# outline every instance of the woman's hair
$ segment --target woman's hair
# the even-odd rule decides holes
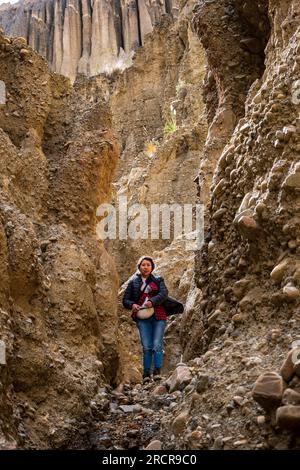
[[[146,260],[150,261],[150,262],[152,266],[152,272],[155,268],[155,265],[153,259],[149,256],[142,256],[138,261],[137,265],[138,269],[139,269],[142,262],[142,261]]]

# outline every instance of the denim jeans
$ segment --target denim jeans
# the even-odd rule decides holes
[[[151,318],[143,320],[137,319],[137,326],[139,330],[140,336],[141,341],[143,349],[143,362],[144,374],[150,373],[151,366],[152,362],[152,358],[154,355],[154,368],[160,369],[162,367],[163,357],[163,340],[164,332],[166,324],[166,320],[156,320],[155,316],[154,314]]]

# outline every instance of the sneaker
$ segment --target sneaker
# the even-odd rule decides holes
[[[151,378],[149,373],[144,373],[143,376],[143,383],[145,384],[149,382],[150,382]]]
[[[154,368],[153,373],[153,380],[160,380],[161,378],[161,370],[158,368]]]

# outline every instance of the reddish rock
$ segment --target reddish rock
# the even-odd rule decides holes
[[[186,428],[188,416],[188,413],[186,412],[182,412],[175,418],[172,424],[172,430],[174,434],[178,436],[179,435],[184,433]]]
[[[155,395],[163,395],[167,393],[167,390],[165,386],[161,385],[157,386],[153,391],[152,394]]]
[[[152,440],[154,441],[151,441],[149,445],[144,449],[146,450],[160,450],[162,449],[162,445],[161,441],[157,440]]]
[[[299,393],[295,391],[290,388],[289,388],[285,390],[283,395],[282,402],[285,405],[300,405],[300,393]]]
[[[247,238],[251,240],[252,240],[256,239],[259,233],[260,229],[258,225],[255,220],[251,217],[246,215],[241,217],[238,221],[238,227],[241,234]]]
[[[283,406],[278,408],[276,414],[276,424],[282,428],[284,429],[291,430],[300,430],[300,406],[286,405],[288,406]]]
[[[294,374],[294,364],[293,360],[294,354],[295,352],[296,354],[297,348],[293,348],[289,353],[283,363],[280,370],[280,373],[285,381],[288,382],[291,380]]]
[[[283,380],[281,376],[275,372],[266,372],[258,377],[253,389],[252,394],[254,400],[258,402],[264,409],[268,411],[278,406],[281,402],[284,386]]]

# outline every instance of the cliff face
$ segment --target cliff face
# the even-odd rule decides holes
[[[6,86],[6,102],[0,102],[0,335],[6,350],[6,365],[1,359],[0,372],[1,387],[0,396],[0,442],[3,447],[15,446],[41,448],[72,446],[82,419],[89,419],[96,409],[97,395],[103,384],[114,384],[117,380],[119,353],[116,313],[118,278],[113,261],[96,238],[95,229],[95,214],[98,204],[110,198],[110,184],[118,156],[118,151],[111,130],[110,116],[104,101],[99,98],[94,105],[79,98],[79,93],[70,86],[68,78],[49,73],[46,61],[26,47],[23,40],[6,38],[0,33],[0,77]]]
[[[122,73],[116,83],[110,100],[113,119],[113,129],[120,143],[121,155],[114,182],[116,203],[119,196],[127,196],[128,207],[136,203],[143,204],[150,213],[151,204],[196,204],[196,185],[192,183],[197,173],[207,130],[203,100],[200,91],[205,74],[205,64],[204,51],[196,34],[192,32],[189,23],[193,2],[187,2],[175,24],[167,16],[147,39],[143,48],[137,52],[133,66]],[[121,280],[125,281],[134,271],[136,267],[135,263],[141,252],[159,251],[170,244],[172,240],[152,239],[149,235],[148,239],[128,239],[125,246],[121,239],[111,244],[112,252],[120,267]],[[185,185],[188,180],[192,182],[190,186]],[[171,122],[173,128],[167,130]],[[150,236],[150,216],[148,230]]]
[[[121,69],[130,64],[133,51],[143,44],[145,35],[152,31],[153,27],[163,14],[173,12],[173,0],[111,0],[22,0],[14,5],[3,5],[0,9],[0,24],[8,35],[25,37],[29,45],[47,59],[53,71],[63,74],[73,81],[78,73],[82,73],[88,76],[92,76],[102,72],[110,72],[116,69]]]
[[[298,339],[300,296],[299,269],[300,258],[299,219],[299,147],[300,7],[298,1],[273,0],[267,1],[238,1],[222,0],[215,2],[202,0],[197,2],[194,12],[193,24],[206,51],[208,67],[204,91],[210,125],[199,174],[199,192],[206,209],[205,243],[195,260],[195,285],[191,290],[181,326],[181,335],[184,357],[194,375],[189,387],[190,398],[183,399],[170,428],[166,418],[166,440],[172,430],[176,434],[177,421],[184,421],[185,429],[175,440],[175,448],[222,449],[268,449],[299,448],[299,437],[290,432],[299,428],[299,401],[295,404],[287,394],[283,397],[283,387],[300,388],[299,372],[286,373],[287,365],[278,373],[286,355],[294,340]],[[275,371],[272,376],[279,385],[279,392],[274,404],[271,396],[275,389],[267,385],[267,376],[263,376],[256,385],[257,400],[264,408],[253,402],[252,391],[257,377],[266,371]],[[266,401],[262,400],[258,392],[265,393]],[[282,403],[286,406],[280,407],[275,417],[276,408]]]
[[[229,68],[228,63],[231,52],[227,47],[229,58],[225,58],[226,50],[221,50],[223,60],[219,54],[220,48],[211,46],[212,36],[205,20],[210,15],[219,19],[218,10],[228,11],[231,2],[223,1],[216,6],[199,2],[194,21],[195,27],[207,48],[210,79],[216,82],[215,88],[218,98],[206,146],[214,172],[210,184],[210,198],[207,207],[207,236],[205,245],[197,260],[196,267],[198,287],[202,288],[204,298],[200,308],[204,315],[206,332],[201,343],[204,348],[215,334],[215,325],[208,326],[207,319],[216,311],[229,327],[236,315],[241,315],[241,321],[262,321],[275,315],[280,318],[283,312],[298,312],[298,297],[290,295],[289,287],[297,287],[297,278],[292,278],[299,251],[297,238],[298,206],[297,166],[299,142],[297,103],[293,97],[299,76],[298,52],[295,45],[299,34],[297,2],[292,2],[287,8],[287,2],[279,1],[268,2],[235,3],[235,8],[228,17],[230,24],[240,17],[250,27],[246,37],[236,36],[241,54],[247,59],[246,63],[239,61],[239,70]],[[243,70],[252,70],[253,83],[243,83],[245,102],[244,107],[235,107],[240,75]],[[233,119],[226,122],[218,120],[225,101]],[[280,261],[287,265],[277,280],[274,269]],[[215,149],[217,160],[212,158],[212,142],[216,142]],[[224,131],[227,136],[220,146],[220,132]],[[258,68],[265,53],[265,69]],[[265,50],[260,46],[268,40]],[[268,31],[269,23],[271,27],[270,36]]]

